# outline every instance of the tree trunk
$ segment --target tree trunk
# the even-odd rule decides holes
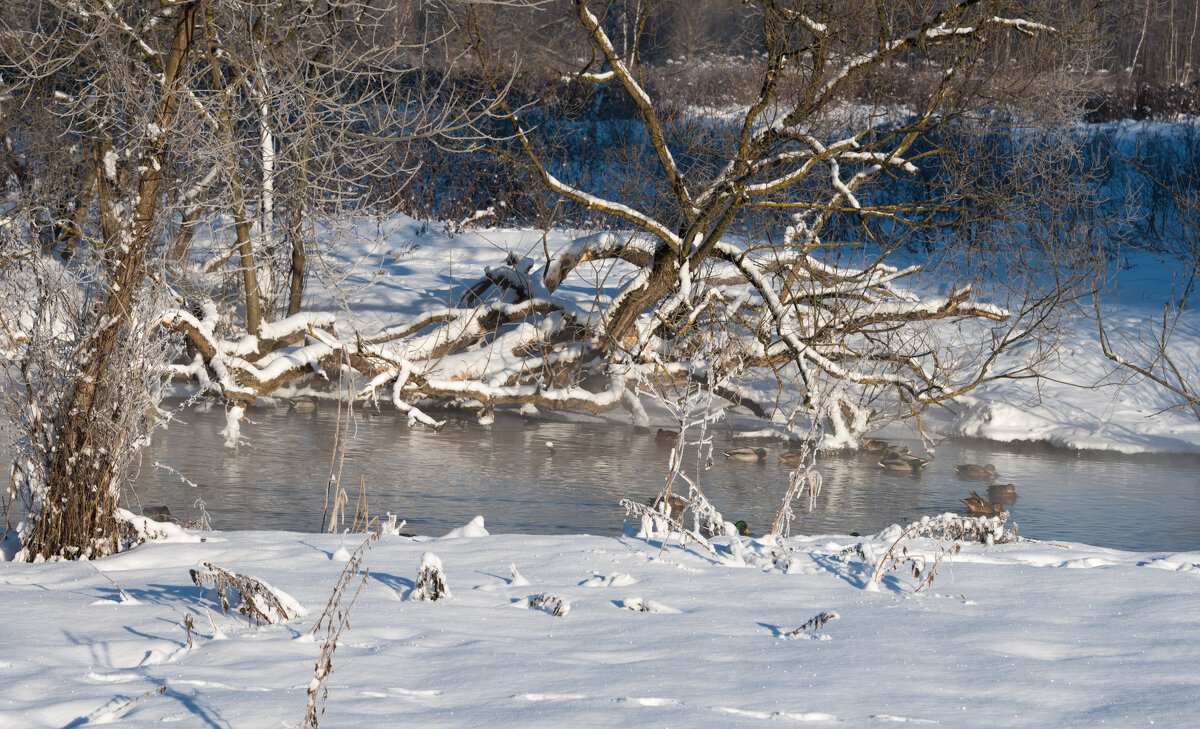
[[[606,333],[610,345],[619,348],[629,347],[636,343],[631,338],[631,331],[640,315],[652,307],[677,286],[679,273],[678,261],[673,251],[664,244],[660,244],[656,252],[649,276],[643,285],[628,292],[613,312],[606,327]]]

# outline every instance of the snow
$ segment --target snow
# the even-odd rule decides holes
[[[781,545],[765,539],[715,538],[716,555],[629,537],[498,535],[467,539],[384,536],[367,546],[362,566],[370,571],[333,653],[322,722],[325,726],[522,727],[708,726],[884,726],[897,723],[962,727],[1192,727],[1200,707],[1200,624],[1193,618],[1200,593],[1200,553],[1131,553],[1067,543],[964,544],[921,593],[901,570],[884,578],[878,591],[863,589],[872,566],[857,554],[882,555],[897,531],[865,538],[825,535],[789,538]],[[103,575],[84,562],[0,563],[0,725],[12,729],[114,722],[122,726],[245,727],[300,726],[324,638],[312,633],[346,564],[331,557],[366,536],[246,532],[172,532],[171,536],[95,562]],[[191,582],[187,571],[205,562],[260,580],[294,599],[307,614],[280,624],[255,626]],[[454,598],[423,602],[408,599],[420,566],[439,565]],[[908,544],[911,553],[932,555],[943,543],[920,538]]]

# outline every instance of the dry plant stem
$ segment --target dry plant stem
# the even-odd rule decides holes
[[[887,574],[905,567],[909,568],[917,582],[913,592],[918,592],[931,584],[943,559],[961,551],[961,541],[968,539],[991,544],[1017,540],[1016,531],[1003,529],[1009,513],[1003,512],[998,517],[962,517],[950,515],[923,519],[903,527],[897,537],[877,560],[867,586],[874,589]],[[939,544],[932,562],[923,556],[910,554],[905,543],[919,537],[935,538],[941,542],[952,541],[950,546]]]
[[[789,635],[796,636],[803,632],[815,632],[831,621],[840,617],[836,612],[828,611],[823,611],[812,618],[801,626],[794,630],[790,631]]]
[[[231,597],[236,597],[238,604],[237,610],[258,625],[264,623],[273,624],[280,620],[286,621],[294,617],[282,603],[277,595],[265,584],[254,578],[223,569],[205,561],[202,569],[190,569],[191,580],[198,586],[215,589],[224,613],[228,614],[232,604]]]
[[[339,375],[337,397],[337,418],[335,427],[334,444],[331,460],[331,471],[326,487],[326,504],[322,519],[322,532],[324,529],[328,517],[329,533],[337,532],[339,512],[344,523],[344,507],[346,496],[341,484],[345,453],[352,414],[352,405],[350,401],[350,394],[353,390],[352,385],[343,395],[343,384],[346,378]],[[330,489],[332,489],[334,502],[332,515],[329,514]],[[345,423],[343,423],[343,401],[345,405]]]
[[[169,687],[164,685],[155,689],[151,689],[140,695],[126,702],[112,711],[113,716],[118,716],[136,702],[154,695],[164,695]]]
[[[681,545],[685,547],[690,543],[698,544],[714,557],[719,556],[709,542],[698,532],[687,527],[681,518],[677,518],[656,510],[652,506],[628,499],[623,499],[619,503],[626,511],[627,516],[631,521],[640,520],[644,517],[652,521],[659,520],[668,526],[668,532],[658,553],[660,556],[672,535],[678,535]]]
[[[793,501],[801,496],[807,488],[809,495],[809,509],[815,508],[815,500],[821,489],[822,481],[821,473],[816,469],[816,446],[821,436],[820,421],[813,420],[799,450],[800,460],[789,476],[789,486],[771,528],[771,535],[777,537],[785,537],[790,535],[791,522],[794,517],[792,506]]]
[[[323,628],[325,636],[320,654],[314,666],[314,676],[307,689],[307,704],[305,717],[301,727],[317,729],[320,716],[324,715],[328,689],[325,683],[333,670],[332,659],[342,632],[349,627],[349,613],[359,595],[369,579],[369,570],[362,569],[362,563],[366,552],[379,535],[373,535],[365,540],[354,552],[340,575],[325,608],[314,625],[310,634],[314,636]],[[352,595],[347,596],[350,586],[360,574],[359,579]]]
[[[111,583],[117,590],[123,602],[131,602],[131,598],[124,591],[115,581],[99,569],[93,562],[89,560],[88,563],[95,571]]]

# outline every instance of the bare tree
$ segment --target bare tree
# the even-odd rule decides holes
[[[745,103],[726,124],[696,118],[677,89],[652,89],[635,42],[617,43],[608,16],[584,0],[570,4],[576,30],[589,52],[580,65],[553,71],[561,78],[622,94],[637,111],[649,165],[634,171],[656,194],[639,201],[604,198],[564,179],[518,108],[504,106],[513,142],[495,153],[532,172],[550,191],[632,233],[588,236],[550,256],[540,270],[515,259],[471,292],[500,291],[496,304],[442,311],[369,340],[371,356],[385,362],[379,385],[393,379],[400,393],[605,409],[623,403],[630,369],[650,367],[669,377],[703,342],[718,337],[724,342],[717,369],[749,368],[778,377],[780,397],[771,403],[737,391],[726,394],[760,414],[791,419],[799,411],[826,420],[827,432],[843,444],[880,412],[870,405],[884,392],[913,414],[998,376],[1032,376],[1045,349],[1015,365],[1000,366],[1002,353],[1023,342],[1046,343],[1058,320],[1058,304],[1087,292],[1091,263],[1087,247],[1057,217],[1055,207],[1079,202],[1081,190],[1065,182],[1073,144],[1051,130],[1076,100],[1058,67],[1088,24],[1053,3],[1020,7],[982,0],[877,6],[850,3],[752,2],[761,31],[759,52],[741,62],[758,76]],[[505,370],[486,370],[476,379],[442,377],[434,364],[490,333],[531,317],[547,320],[535,336],[496,337],[491,344],[526,356]],[[630,272],[615,296],[584,313],[554,296],[557,287],[584,262]],[[483,76],[498,79],[510,66],[473,5],[451,7]],[[940,278],[963,274],[968,280],[932,296],[929,283],[904,285],[924,269],[903,256],[916,231],[938,230],[939,255],[929,258]],[[871,102],[871,87],[897,71],[910,79],[911,106],[897,111]],[[881,179],[918,179],[931,168],[941,177],[925,179],[925,194],[899,203],[873,192]],[[978,156],[997,136],[1009,141],[1004,180],[979,170]],[[989,62],[990,45],[1011,35],[1024,42],[1003,67]],[[969,280],[999,271],[1003,285],[979,303]],[[425,327],[449,322],[451,333],[435,341]],[[647,2],[633,28],[647,27],[655,6]],[[785,413],[784,399],[798,390],[800,406]]]
[[[313,321],[299,314],[314,226],[323,218],[344,216],[352,204],[368,206],[367,181],[407,170],[402,143],[432,132],[470,134],[473,106],[449,103],[454,94],[404,82],[415,50],[397,29],[398,5],[387,0],[303,0],[263,3],[252,0],[50,0],[21,0],[0,8],[0,90],[9,200],[1,229],[0,284],[13,304],[0,323],[13,377],[4,393],[22,436],[14,466],[14,493],[27,517],[21,528],[24,559],[97,557],[121,549],[116,507],[128,464],[145,436],[147,411],[152,409],[181,337],[161,326],[164,310],[211,313],[217,300],[228,272],[239,279],[244,330],[254,342],[236,355],[249,363],[302,340]],[[196,269],[184,265],[197,229],[224,217],[233,221],[232,244]],[[292,323],[271,330],[270,323],[284,312],[295,312]],[[237,317],[227,308],[217,317],[225,327]],[[234,387],[230,399],[245,404],[244,388]],[[43,255],[59,249],[68,263]]]

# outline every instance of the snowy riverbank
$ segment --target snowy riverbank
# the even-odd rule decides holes
[[[949,410],[931,409],[927,426],[934,436],[968,436],[1003,441],[1043,441],[1063,448],[1109,450],[1125,453],[1154,452],[1200,453],[1200,422],[1177,394],[1121,369],[1103,355],[1095,321],[1081,315],[1073,320],[1044,380],[1015,379],[990,381],[965,395]],[[319,310],[347,310],[343,325],[372,332],[394,323],[398,315],[411,316],[449,303],[490,266],[498,266],[510,255],[538,260],[569,245],[582,231],[487,229],[453,233],[397,215],[387,220],[362,226],[353,236],[372,245],[347,245],[339,251],[347,275],[312,305]],[[1127,358],[1150,360],[1147,344],[1158,338],[1165,302],[1177,303],[1185,281],[1179,260],[1144,251],[1124,250],[1104,283],[1103,303],[1111,343]],[[557,292],[572,299],[580,311],[594,311],[597,302],[610,300],[623,276],[632,272],[617,262],[616,268],[581,266]],[[1195,386],[1200,377],[1200,314],[1187,307],[1172,325],[1171,352],[1184,380]],[[1001,357],[994,370],[1019,369],[1030,351],[1025,346]],[[761,384],[767,394],[778,385],[771,379]],[[626,412],[616,409],[608,417],[629,419]],[[930,285],[948,286],[952,281],[931,281]],[[1091,301],[1080,301],[1086,313]]]
[[[1200,625],[1193,617],[1200,594],[1200,554],[1127,553],[1068,543],[969,544],[943,562],[931,586],[918,594],[904,569],[886,577],[877,591],[863,589],[871,567],[852,548],[862,542],[868,556],[883,554],[895,534],[868,538],[829,536],[790,539],[790,557],[764,541],[717,539],[718,557],[632,538],[512,535],[424,540],[385,535],[364,554],[370,574],[336,646],[323,726],[520,727],[888,726],[897,723],[958,727],[1191,727],[1200,711]],[[185,534],[95,562],[42,564],[0,563],[0,724],[9,729],[117,723],[126,727],[299,727],[325,633],[309,636],[360,536],[244,532]],[[222,615],[212,591],[194,587],[187,572],[205,562],[264,580],[300,603],[306,615],[284,623],[253,628],[240,614]],[[444,566],[452,599],[432,603],[408,600],[423,554],[435,553]],[[530,596],[550,594],[570,603],[563,618],[526,607]],[[785,635],[823,612],[838,616],[810,633]],[[941,542],[916,540],[909,549],[932,555]],[[186,647],[185,619],[194,621],[193,648]]]

